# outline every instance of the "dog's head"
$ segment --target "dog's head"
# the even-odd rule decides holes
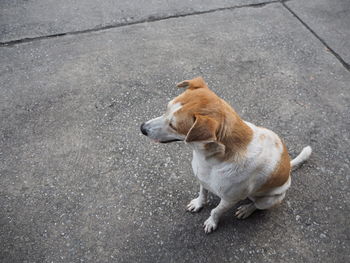
[[[204,151],[207,157],[215,156],[226,160],[233,157],[241,156],[252,138],[252,130],[243,122],[230,105],[220,98],[213,92],[212,92],[202,78],[198,78],[183,81],[176,86],[187,89],[183,93],[168,103],[166,111],[162,116],[149,120],[141,125],[141,132],[145,135],[157,142],[166,143],[177,141],[184,141],[191,144]]]
[[[222,104],[222,100],[211,91],[201,77],[200,77],[182,82],[176,85],[181,88],[186,88],[186,91],[168,103],[166,111],[162,116],[149,120],[141,125],[141,130],[143,134],[158,142],[165,143],[176,141],[194,142],[198,141],[213,142],[217,140],[217,132],[223,117],[222,109],[219,104]]]

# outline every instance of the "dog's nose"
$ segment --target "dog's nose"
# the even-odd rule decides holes
[[[147,136],[148,135],[147,131],[144,126],[145,126],[145,123],[142,123],[140,128],[142,133],[143,134]]]

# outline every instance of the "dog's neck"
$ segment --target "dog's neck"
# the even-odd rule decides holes
[[[210,161],[214,164],[217,162],[227,161],[234,162],[240,162],[244,159],[248,144],[250,143],[253,137],[253,131],[238,115],[229,105],[226,106],[230,107],[226,109],[225,114],[216,135],[217,139],[214,141],[208,141],[196,142],[190,143],[193,149],[201,155],[208,161]]]
[[[239,160],[244,158],[248,144],[250,143],[253,137],[253,132],[251,128],[236,114],[235,114],[234,118],[228,123],[224,123],[223,125],[221,134],[218,137],[218,142],[222,143],[225,147],[224,160]]]
[[[224,161],[238,161],[244,158],[248,144],[252,141],[253,136],[253,132],[251,128],[244,122],[234,110],[231,106],[224,101],[222,101],[224,106],[224,115],[219,129],[217,133],[217,143],[222,144],[225,150],[223,154],[216,156]]]

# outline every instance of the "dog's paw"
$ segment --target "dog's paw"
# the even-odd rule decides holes
[[[249,204],[241,205],[237,210],[235,214],[235,216],[239,219],[244,219],[251,215],[256,209],[256,208],[253,202]]]
[[[218,223],[210,216],[204,223],[204,230],[206,234],[208,234],[215,230],[217,227]]]
[[[203,207],[204,203],[200,198],[196,198],[192,200],[191,200],[189,204],[188,203],[187,208],[186,210],[192,212],[197,212]]]

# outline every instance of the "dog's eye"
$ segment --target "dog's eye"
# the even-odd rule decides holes
[[[176,131],[176,129],[173,125],[172,123],[169,123],[170,128],[171,128]]]

